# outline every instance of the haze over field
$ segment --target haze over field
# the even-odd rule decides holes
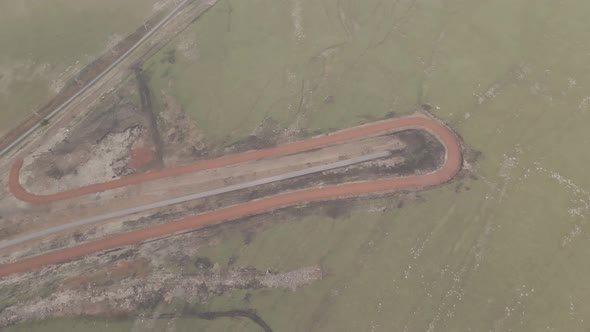
[[[171,291],[114,320],[115,309],[91,317],[75,315],[13,325],[5,331],[264,331],[254,318],[236,315],[232,318],[202,315],[232,311],[254,313],[274,331],[584,331],[590,329],[589,255],[590,179],[587,175],[590,110],[590,44],[587,40],[589,3],[571,0],[423,1],[401,0],[219,0],[206,12],[134,61],[134,65],[101,100],[86,109],[66,134],[34,147],[21,172],[21,182],[33,191],[49,193],[229,153],[272,146],[375,121],[413,114],[420,109],[441,120],[460,136],[464,150],[463,170],[449,183],[415,192],[402,192],[293,207],[208,230],[130,247],[111,256],[94,255],[83,261],[41,270],[43,281],[12,280],[0,282],[0,301],[4,307],[41,298],[48,302],[94,294],[145,279],[147,288],[190,277],[200,278],[205,290]],[[8,1],[0,3],[0,133],[14,126],[28,112],[49,100],[60,77],[68,77],[105,50],[113,38],[134,32],[156,10],[155,1],[50,1],[56,4]],[[122,194],[98,194],[81,199],[81,213],[99,213],[106,205],[119,207],[150,200],[168,190],[179,195],[217,181],[226,185],[247,177],[249,168],[269,173],[302,165],[293,159],[235,167],[236,178],[221,173],[147,185]],[[78,236],[83,240],[171,220],[228,202],[246,202],[280,189],[267,187],[244,198],[230,197],[129,218],[113,226],[102,225]],[[35,216],[18,222],[32,228],[44,221],[43,210],[57,213],[52,224],[75,208],[66,202],[32,211],[3,191],[0,203],[0,226],[7,235],[18,228],[6,220],[15,215]],[[436,151],[429,136],[391,135],[392,145],[410,147],[398,158],[416,172],[433,170],[424,165]],[[359,154],[371,149],[350,144],[304,156],[315,163],[323,154],[324,162],[351,147]],[[325,185],[336,179],[357,180],[366,173],[359,172],[309,179],[308,184]],[[30,249],[39,250],[80,242],[65,236]],[[263,281],[272,273],[292,278],[285,285]],[[139,303],[138,297],[127,296],[128,309]],[[237,286],[232,278],[258,281]],[[293,182],[286,189],[301,189],[302,183]],[[370,144],[387,146],[378,138]],[[4,262],[17,256],[5,253]]]

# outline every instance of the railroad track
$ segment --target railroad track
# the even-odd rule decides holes
[[[139,40],[134,44],[123,54],[118,58],[108,67],[85,85],[77,92],[57,107],[45,117],[38,122],[26,131],[7,146],[4,149],[0,150],[0,157],[4,156],[16,146],[22,142],[39,128],[42,127],[43,122],[52,118],[62,111],[78,98],[95,85],[110,72],[126,59],[139,47],[165,25],[175,16],[179,13],[182,8],[189,2],[194,0],[183,0],[166,16],[157,24],[151,29]]]

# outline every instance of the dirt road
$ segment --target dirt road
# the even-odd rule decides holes
[[[261,186],[267,184],[283,181],[304,176],[323,172],[379,159],[391,157],[391,151],[383,151],[350,159],[341,160],[330,164],[317,166],[283,174],[241,183],[179,197],[164,200],[139,206],[121,210],[109,211],[109,212],[57,226],[48,228],[9,240],[0,242],[0,250],[16,245],[38,239],[65,231],[72,230],[88,225],[112,219],[126,217],[135,214],[192,201],[204,198]]]
[[[18,176],[22,161],[15,163],[11,171],[9,184],[11,192],[20,199],[35,203],[45,203],[108,190],[146,181],[263,158],[284,155],[312,149],[322,146],[384,132],[411,129],[425,130],[435,136],[446,149],[444,164],[434,172],[422,175],[348,183],[281,194],[188,217],[160,225],[132,231],[97,240],[77,246],[54,251],[0,266],[0,276],[32,270],[47,265],[60,263],[100,251],[132,244],[155,238],[193,229],[217,224],[226,221],[270,211],[279,208],[302,203],[319,201],[366,194],[399,190],[419,189],[442,184],[452,179],[462,166],[462,152],[460,143],[452,131],[443,124],[426,116],[416,115],[395,119],[391,119],[349,129],[338,132],[272,148],[246,152],[172,168],[156,171],[49,195],[37,195],[27,192],[19,183]]]
[[[21,200],[33,203],[47,203],[74,198],[83,195],[92,194],[136,184],[147,181],[182,175],[188,173],[211,169],[254,160],[297,153],[328,145],[372,135],[388,131],[394,131],[406,129],[424,129],[436,135],[436,131],[441,124],[423,116],[410,116],[401,118],[381,121],[340,131],[326,135],[314,137],[309,139],[265,149],[253,150],[185,165],[148,172],[106,182],[94,184],[71,190],[45,195],[40,195],[28,192],[20,183],[19,178],[20,170],[23,164],[23,160],[16,161],[11,168],[9,182],[9,189],[14,196]]]

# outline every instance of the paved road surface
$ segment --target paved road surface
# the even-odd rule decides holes
[[[256,180],[189,195],[132,208],[111,212],[43,230],[10,240],[0,242],[0,250],[15,245],[79,227],[111,219],[128,216],[134,214],[199,199],[245,189],[312,174],[365,162],[377,159],[391,156],[391,151],[384,151],[359,157],[319,166],[309,168],[284,174]]]
[[[445,183],[453,178],[462,167],[462,151],[460,143],[454,133],[442,123],[425,116],[417,115],[383,121],[342,131],[332,135],[322,136],[265,150],[260,150],[214,159],[212,164],[227,162],[228,158],[237,162],[246,157],[271,155],[270,150],[280,155],[294,149],[308,149],[318,142],[327,144],[393,130],[418,129],[424,130],[435,136],[446,149],[444,164],[438,169],[428,174],[348,183],[308,189],[280,194],[183,218],[178,220],[110,236],[72,247],[61,249],[27,258],[11,263],[0,265],[0,276],[29,271],[47,265],[61,263],[94,253],[194,229],[218,224],[227,221],[258,214],[293,205],[368,194],[378,192],[421,189]],[[312,142],[306,145],[301,142]]]
[[[64,102],[43,119],[50,119],[63,110],[75,100],[93,86],[119,64],[123,61],[135,50],[163,26],[170,21],[170,19],[180,11],[184,5],[188,3],[191,0],[184,0],[174,8],[169,14],[150,30],[137,42],[127,51],[116,60],[107,68],[84,86],[76,93]],[[5,148],[0,151],[0,158],[7,153],[13,148],[20,143],[41,126],[42,120],[24,133]]]

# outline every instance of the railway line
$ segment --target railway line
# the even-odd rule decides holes
[[[80,97],[96,84],[126,59],[137,49],[165,25],[184,8],[184,6],[192,0],[183,0],[177,5],[159,22],[153,27],[139,40],[134,44],[124,53],[106,68],[73,95],[58,106],[46,116],[15,139],[4,148],[0,150],[0,157],[2,157],[23,141],[42,126],[43,121],[51,119],[61,112],[73,102]]]

